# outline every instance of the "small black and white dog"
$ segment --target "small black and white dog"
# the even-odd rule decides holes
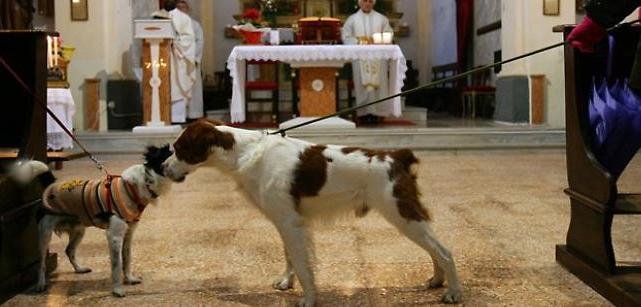
[[[69,236],[69,242],[65,251],[76,273],[89,273],[91,269],[78,264],[75,257],[76,249],[84,235],[86,227],[95,226],[106,230],[110,252],[113,289],[113,296],[124,297],[122,273],[124,273],[124,284],[139,284],[142,280],[132,275],[131,268],[131,244],[132,236],[141,215],[147,205],[155,203],[157,197],[167,192],[171,181],[163,176],[162,164],[172,153],[167,145],[160,148],[152,146],[148,147],[144,155],[146,163],[134,165],[124,170],[121,176],[95,180],[68,180],[61,182],[56,182],[48,167],[40,161],[30,161],[19,165],[14,173],[15,181],[28,183],[30,179],[43,181],[42,177],[49,178],[52,183],[45,188],[42,198],[43,204],[43,215],[39,222],[39,244],[41,255],[41,263],[38,280],[35,290],[39,292],[46,290],[46,265],[45,260],[53,231],[59,235],[66,232]]]

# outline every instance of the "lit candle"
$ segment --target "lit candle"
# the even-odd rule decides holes
[[[391,44],[392,42],[393,32],[385,32],[383,33],[382,34],[382,40],[384,44]]]
[[[379,44],[383,43],[382,33],[378,32],[380,33],[374,33],[372,36],[374,44]]]
[[[53,60],[54,62],[54,66],[58,66],[58,37],[53,37],[53,43],[54,55]]]
[[[52,40],[50,36],[47,36],[47,67],[49,68],[53,66],[51,54],[52,50]]]

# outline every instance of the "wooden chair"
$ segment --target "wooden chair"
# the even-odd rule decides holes
[[[598,52],[594,54],[583,54],[566,45],[565,49],[566,111],[566,151],[568,187],[564,192],[570,197],[571,217],[565,245],[556,245],[556,260],[569,271],[617,306],[641,306],[641,264],[623,265],[617,262],[612,244],[611,231],[614,216],[641,214],[641,194],[624,194],[618,193],[616,180],[597,160],[591,148],[593,134],[590,130],[588,97],[591,90],[591,79],[599,70],[603,71],[606,67],[604,52]],[[625,37],[630,46],[620,49],[625,50],[632,55],[635,51],[641,28],[635,27],[618,34]],[[573,27],[568,26],[555,27],[555,31],[564,32],[566,39]],[[640,233],[631,233],[630,236],[638,237]]]
[[[477,115],[477,105],[481,104],[480,114],[486,117],[493,112],[487,111],[489,110],[493,111],[496,88],[490,84],[491,70],[484,70],[470,76],[468,85],[461,89],[461,103],[462,117],[468,116],[474,119]]]
[[[250,81],[246,73],[245,94],[245,99],[247,116],[249,119],[251,113],[256,113],[261,114],[270,113],[270,122],[275,123],[279,122],[279,61],[262,61],[248,60],[246,63],[248,71],[250,65],[257,65],[260,70],[260,77],[256,80]],[[259,91],[272,93],[269,98],[263,98],[253,97],[251,93]],[[254,112],[250,112],[250,104],[258,104],[258,111]],[[264,111],[263,106],[266,102],[271,104],[271,109],[268,111]]]
[[[453,115],[461,114],[460,105],[458,104],[460,93],[457,81],[449,81],[424,90],[423,93],[424,106],[427,108],[427,112],[437,112],[446,111]],[[432,66],[432,82],[436,82],[455,75],[458,74],[458,63],[450,63],[448,64]]]
[[[0,48],[0,58],[10,65],[30,89],[25,90],[5,67],[0,65],[0,83],[3,87],[3,101],[10,102],[3,104],[3,111],[0,115],[0,130],[5,132],[0,135],[0,148],[14,152],[18,158],[46,161],[46,121],[45,110],[42,104],[46,104],[47,76],[46,49],[46,33],[35,31],[0,31],[0,45],[13,48]],[[20,186],[0,172],[0,304],[36,283],[40,260],[37,230],[37,216],[41,201],[42,190],[31,186]],[[52,271],[56,266],[56,255],[54,254],[47,258],[47,268]]]

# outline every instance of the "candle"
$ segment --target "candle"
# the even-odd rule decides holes
[[[383,33],[373,33],[372,37],[373,39],[374,44],[379,44],[383,43]]]
[[[393,32],[385,32],[383,33],[382,34],[382,43],[387,44],[391,44],[392,42]]]
[[[58,37],[53,37],[53,44],[54,54],[53,58],[54,66],[58,66]]]
[[[47,36],[47,68],[49,68],[53,66],[51,54],[52,50],[52,41],[50,36]]]

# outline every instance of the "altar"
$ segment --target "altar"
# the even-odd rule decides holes
[[[64,125],[68,131],[73,131],[73,117],[75,113],[75,104],[70,89],[66,88],[47,88],[47,106]],[[71,138],[57,122],[47,113],[46,127],[47,135],[47,148],[50,150],[60,150],[73,148],[73,142]]]
[[[227,64],[232,80],[232,97],[230,107],[231,122],[235,123],[244,122],[246,117],[245,102],[245,64],[247,60],[278,61],[288,63],[293,67],[302,68],[331,68],[341,67],[344,63],[356,60],[386,60],[389,67],[389,95],[400,93],[407,68],[405,58],[399,46],[395,45],[292,45],[280,46],[258,45],[239,45],[234,48],[228,57]],[[396,97],[385,103],[393,103],[393,116],[400,117],[402,113],[400,97]],[[313,104],[314,101],[305,100],[304,95],[301,99],[301,104]],[[320,88],[317,81],[312,87]],[[329,114],[314,114],[316,116],[327,115]]]

